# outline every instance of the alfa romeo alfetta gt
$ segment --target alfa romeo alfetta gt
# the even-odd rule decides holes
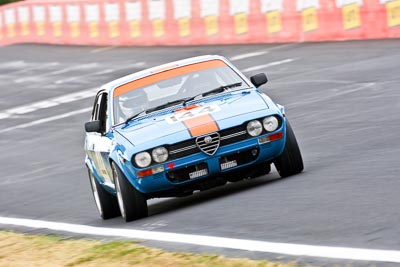
[[[192,194],[196,190],[204,190],[243,179],[269,174],[272,162],[282,178],[303,171],[303,162],[295,136],[286,117],[284,107],[275,103],[258,88],[267,82],[267,76],[262,73],[247,78],[225,58],[220,56],[202,56],[174,62],[138,72],[103,85],[96,96],[90,121],[85,124],[86,136],[85,142],[86,160],[90,182],[96,204],[102,218],[106,219],[122,215],[126,222],[148,216],[147,200],[156,197],[184,196]]]

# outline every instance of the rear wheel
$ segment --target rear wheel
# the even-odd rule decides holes
[[[135,189],[129,182],[126,178],[122,171],[112,162],[112,167],[113,175],[118,202],[122,217],[124,218],[126,222],[132,221],[138,219],[143,218],[148,216],[147,200],[144,195]]]
[[[89,179],[92,191],[96,206],[100,214],[100,215],[104,220],[120,216],[121,214],[119,209],[118,204],[117,198],[108,192],[102,187],[89,169],[88,170]]]
[[[285,177],[293,175],[299,173],[304,169],[303,162],[300,150],[296,139],[293,131],[288,121],[286,119],[286,142],[284,150],[282,154],[277,158],[273,161],[278,172],[281,177]]]

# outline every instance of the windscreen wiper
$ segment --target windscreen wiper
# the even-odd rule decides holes
[[[152,112],[166,108],[172,106],[183,103],[187,100],[189,99],[187,98],[182,98],[184,99],[180,99],[169,102],[166,103],[149,109],[144,110],[128,118],[125,122],[126,123],[133,119],[142,115],[151,113]]]
[[[133,119],[140,116],[141,115],[147,114],[147,110],[144,110],[132,116],[127,119],[126,119],[124,123],[126,124]]]
[[[183,104],[185,106],[187,102],[191,101],[198,97],[204,97],[208,95],[224,92],[227,89],[241,86],[243,82],[239,82],[230,84],[226,85],[221,86],[194,96],[180,99],[169,102],[166,103],[146,110],[144,110],[128,118],[125,122],[126,123],[135,118],[141,115],[147,114],[155,111],[179,104]]]
[[[186,103],[195,99],[198,97],[204,97],[208,95],[219,93],[221,93],[225,91],[230,88],[238,87],[242,85],[242,82],[238,82],[236,83],[229,84],[227,85],[223,85],[213,89],[196,95],[192,97],[186,99],[183,103],[183,105],[186,105]]]
[[[166,108],[172,106],[177,105],[183,103],[184,103],[190,98],[188,97],[186,98],[184,98],[176,100],[169,102],[166,103],[147,110],[147,113],[149,113]]]

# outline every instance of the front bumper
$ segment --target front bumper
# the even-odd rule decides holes
[[[232,144],[219,147],[216,153],[212,157],[202,152],[193,154],[177,159],[168,161],[155,167],[161,167],[164,171],[148,176],[140,178],[133,174],[127,175],[128,179],[137,190],[145,194],[157,196],[157,192],[169,191],[169,190],[190,188],[195,184],[204,180],[216,179],[236,170],[242,169],[271,161],[282,153],[285,143],[285,134],[281,127],[280,131],[282,135],[280,139],[262,144],[263,139],[273,134],[267,134],[245,140]]]

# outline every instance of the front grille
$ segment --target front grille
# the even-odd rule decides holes
[[[218,148],[219,148],[220,142],[220,136],[219,134],[215,132],[205,136],[197,137],[196,139],[196,143],[199,149],[203,152],[208,155],[214,155]]]
[[[200,152],[199,148],[196,146],[194,138],[186,141],[174,144],[169,146],[169,158],[171,159],[175,159],[180,158],[194,154]]]
[[[222,130],[220,133],[221,139],[221,143],[220,145],[222,146],[234,143],[245,140],[248,137],[246,129],[244,126],[237,126],[239,127],[228,128],[230,129]]]
[[[241,126],[233,127],[228,129],[222,130],[218,133],[212,133],[208,135],[197,138],[195,138],[178,143],[169,146],[169,159],[176,159],[191,155],[202,151],[210,156],[215,153],[219,146],[222,146],[235,143],[247,139],[248,136],[245,128],[242,124]],[[213,140],[214,143],[209,145],[205,145],[204,138],[209,135]],[[219,135],[219,144],[218,147],[215,139],[214,141],[216,135]],[[214,153],[208,154],[212,152],[215,149]],[[201,140],[196,143],[196,139],[197,140]],[[203,150],[200,148],[203,147]]]

